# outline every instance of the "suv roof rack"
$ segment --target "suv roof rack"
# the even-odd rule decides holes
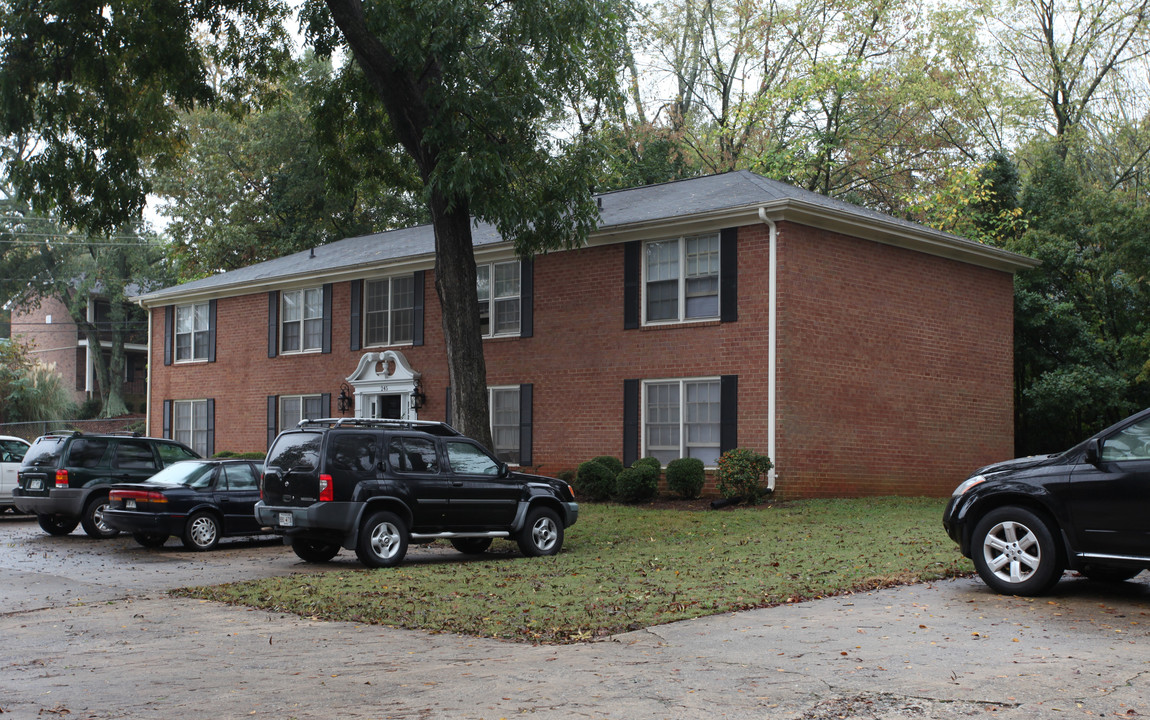
[[[460,432],[445,422],[418,420],[356,418],[319,418],[315,419],[303,419],[296,425],[297,429],[308,427],[325,426],[338,428],[343,427],[367,427],[394,428],[427,432],[431,434],[453,436],[461,436]]]

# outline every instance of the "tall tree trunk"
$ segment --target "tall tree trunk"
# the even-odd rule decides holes
[[[442,311],[442,319],[451,390],[452,420],[455,427],[466,435],[493,449],[489,420],[485,362],[478,310],[476,266],[472,242],[470,213],[466,202],[459,201],[449,210],[445,199],[438,193],[432,193],[430,206],[436,241],[435,287]]]

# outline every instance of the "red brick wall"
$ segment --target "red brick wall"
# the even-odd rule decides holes
[[[782,222],[779,229],[778,418],[779,489],[814,496],[849,496],[882,494],[945,495],[979,465],[1011,457],[1013,447],[1012,390],[1012,279],[1009,274]]]
[[[1006,457],[1011,446],[1011,280],[1010,275],[782,223],[780,253],[779,492],[784,495],[945,494],[977,463]],[[600,453],[622,457],[623,380],[739,375],[739,445],[767,452],[768,236],[765,225],[739,229],[739,322],[623,330],[623,245],[611,245],[536,257],[534,280],[534,337],[485,341],[489,386],[534,383],[534,464],[545,474],[556,474]],[[161,432],[163,399],[216,398],[216,450],[260,450],[266,447],[266,395],[329,393],[334,397],[364,351],[349,351],[349,284],[334,284],[332,353],[267,357],[267,293],[220,299],[217,308],[217,362],[163,367],[163,308],[153,309],[151,433]],[[447,377],[441,322],[431,273],[426,273],[424,347],[397,347],[422,376],[428,402],[419,417],[442,420]]]
[[[31,358],[36,362],[51,368],[61,377],[61,386],[70,393],[74,401],[81,402],[88,396],[84,390],[85,370],[83,363],[84,353],[77,351],[80,334],[76,325],[72,320],[65,305],[57,298],[43,298],[37,308],[25,310],[12,310],[12,335],[15,340],[31,346]],[[50,324],[45,322],[50,314],[53,320]]]

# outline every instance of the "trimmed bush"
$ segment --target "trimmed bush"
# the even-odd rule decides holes
[[[622,470],[616,478],[616,498],[622,502],[632,503],[650,499],[656,495],[658,487],[658,473],[647,464],[635,463],[632,467]]]
[[[599,456],[592,458],[592,462],[598,462],[606,467],[617,477],[618,475],[624,468],[622,461],[617,458],[610,456]]]
[[[212,457],[218,459],[242,459],[263,461],[266,457],[266,452],[250,451],[243,452],[229,451],[226,450],[215,453]]]
[[[656,474],[657,479],[662,473],[662,463],[656,458],[648,456],[635,461],[632,465],[633,468],[642,465],[650,466]]]
[[[668,463],[666,474],[669,489],[685,499],[694,499],[699,497],[705,482],[705,474],[703,462],[697,458],[686,457],[674,460]]]
[[[589,501],[603,501],[609,499],[614,490],[616,475],[610,468],[595,460],[591,460],[580,464],[577,470],[574,485],[578,498],[585,498]]]
[[[766,492],[761,480],[763,475],[773,466],[769,458],[749,449],[737,448],[724,453],[719,457],[717,475],[719,492],[725,498],[738,498],[747,503],[756,504]]]

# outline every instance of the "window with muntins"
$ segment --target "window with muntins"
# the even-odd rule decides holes
[[[209,302],[177,306],[175,310],[175,331],[174,335],[175,353],[175,361],[180,362],[207,361],[209,353],[209,341],[210,321]]]
[[[185,401],[173,401],[172,406],[172,437],[193,450],[203,457],[209,455],[208,442],[208,405],[206,400],[189,400]]]
[[[408,344],[413,341],[415,292],[413,275],[393,278],[365,281],[364,286],[363,313],[364,321],[364,346]]]
[[[323,395],[305,395],[279,396],[279,411],[280,430],[295,428],[302,419],[316,419],[323,418],[326,414],[322,404]]]
[[[693,457],[700,460],[708,467],[716,467],[720,453],[721,427],[721,384],[719,378],[644,382],[643,423],[643,455],[656,457],[664,465],[681,457]]]
[[[286,291],[281,292],[281,353],[312,351],[320,351],[323,347],[323,288],[311,288],[302,290]]]
[[[644,322],[659,323],[719,318],[720,234],[714,233],[646,243],[644,258]]]
[[[519,334],[521,319],[521,270],[519,261],[511,261],[477,265],[477,289],[480,308],[480,318],[482,334],[487,337]]]
[[[518,386],[510,388],[491,388],[489,400],[491,417],[491,428],[495,454],[501,461],[517,465],[520,461],[520,390]]]

